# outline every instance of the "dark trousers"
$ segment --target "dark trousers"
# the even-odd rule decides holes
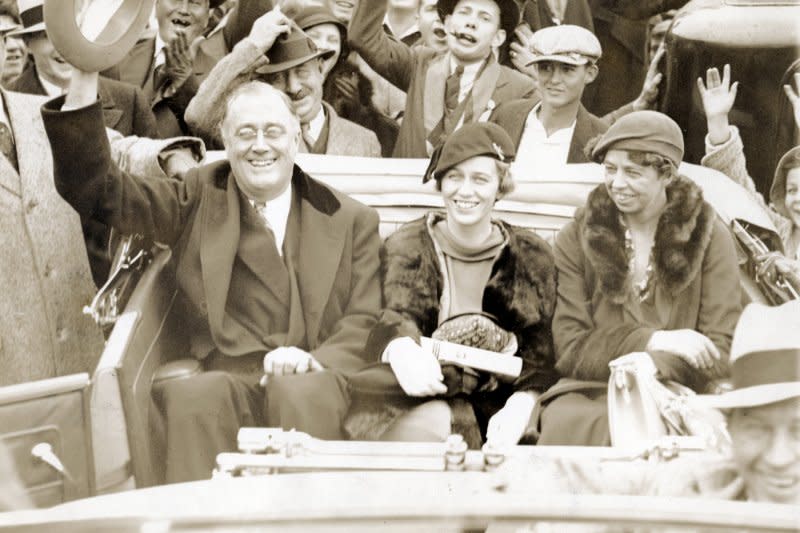
[[[241,426],[280,427],[287,430],[292,428],[322,439],[343,439],[342,422],[349,407],[350,399],[345,379],[339,375],[326,371],[303,374],[270,377],[266,388],[259,387],[257,377],[245,376],[214,370],[188,378],[165,382],[160,392],[161,432],[164,443],[167,483],[209,479],[218,453],[237,451],[237,433]]]

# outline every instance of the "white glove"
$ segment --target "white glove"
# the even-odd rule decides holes
[[[382,361],[388,361],[401,387],[409,396],[422,397],[446,393],[447,389],[443,382],[443,375],[438,361],[433,354],[423,349],[408,336],[392,340],[387,346],[382,357]]]
[[[487,429],[486,441],[494,445],[505,446],[511,446],[517,444],[527,428],[537,397],[533,391],[517,392],[509,397],[504,407],[498,411],[490,418]]]

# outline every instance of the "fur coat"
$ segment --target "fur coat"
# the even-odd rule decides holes
[[[742,303],[736,250],[730,232],[703,198],[701,189],[686,177],[678,177],[667,188],[667,205],[658,222],[653,250],[654,289],[650,298],[641,304],[631,291],[625,247],[625,233],[618,210],[603,184],[590,193],[586,206],[577,212],[574,220],[562,229],[556,240],[555,257],[559,277],[558,300],[553,325],[558,369],[563,376],[580,380],[607,381],[610,373],[608,362],[630,352],[644,351],[651,335],[657,330],[692,329],[704,334],[716,345],[723,358],[713,368],[698,371],[676,357],[652,355],[663,378],[675,380],[699,391],[711,380],[727,375],[727,360],[732,334],[740,312]]]
[[[493,266],[491,275],[483,294],[483,311],[497,318],[500,326],[516,335],[519,347],[517,355],[523,359],[523,367],[520,377],[511,384],[502,384],[490,393],[475,393],[471,398],[481,435],[485,434],[486,424],[490,416],[500,409],[513,392],[523,390],[544,391],[557,380],[554,364],[551,329],[551,319],[555,304],[555,271],[552,252],[548,244],[533,232],[498,221],[508,240]],[[367,345],[368,355],[378,360],[390,340],[403,336],[430,336],[438,326],[439,308],[447,284],[442,266],[442,256],[431,235],[431,227],[444,216],[439,213],[432,213],[425,217],[405,224],[385,241],[382,252],[384,311],[381,322],[374,328]],[[370,397],[358,399],[345,426],[352,437],[360,439],[377,438],[407,407],[420,403],[426,399],[409,399],[387,402],[385,398]],[[468,442],[480,439],[473,428],[459,427],[458,417],[454,416],[453,431],[464,435]]]

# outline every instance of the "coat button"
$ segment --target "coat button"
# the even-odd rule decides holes
[[[26,208],[27,212],[31,212],[33,209],[37,207],[39,203],[37,199],[33,198],[27,202],[27,206]]]

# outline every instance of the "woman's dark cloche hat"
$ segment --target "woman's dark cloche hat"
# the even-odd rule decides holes
[[[591,155],[592,162],[600,163],[609,149],[633,150],[652,153],[663,156],[674,164],[676,168],[681,164],[684,152],[684,143],[682,131],[676,122],[668,116],[659,112],[647,110],[633,112],[617,120],[601,137],[592,150]]]
[[[515,149],[514,144],[506,131],[500,126],[494,123],[479,122],[465,125],[458,129],[450,135],[448,139],[434,151],[423,178],[423,184],[433,179],[440,179],[447,170],[460,163],[474,157],[481,156],[489,156],[506,163],[511,163],[515,156]]]

